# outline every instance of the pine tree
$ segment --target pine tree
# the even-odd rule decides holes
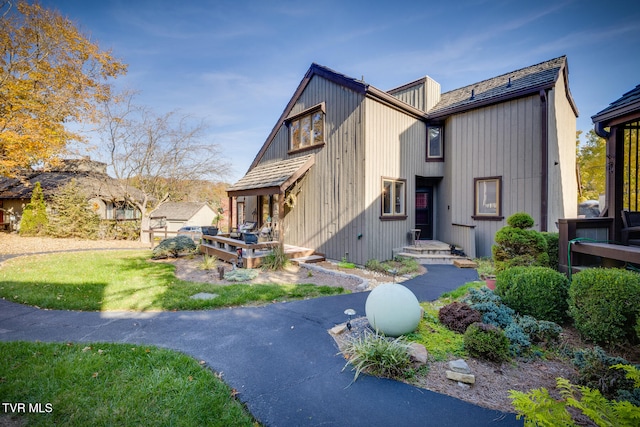
[[[100,223],[100,216],[94,212],[89,205],[88,198],[76,180],[74,179],[67,184],[56,191],[56,195],[51,198],[50,205],[51,210],[48,229],[48,234],[54,237],[58,237],[65,238],[70,237],[88,239],[97,239]]]
[[[31,200],[24,208],[19,230],[20,235],[28,236],[45,235],[48,223],[48,218],[46,210],[46,205],[44,199],[44,194],[40,182],[36,182],[33,189]]]

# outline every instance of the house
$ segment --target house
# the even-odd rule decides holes
[[[110,177],[106,172],[107,165],[87,158],[62,160],[60,165],[53,167],[48,170],[33,171],[25,174],[23,178],[12,178],[0,177],[0,223],[8,222],[8,211],[15,217],[16,223],[20,220],[24,206],[30,202],[33,188],[36,182],[40,182],[46,200],[55,195],[57,190],[74,180],[82,187],[87,194],[89,203],[97,214],[103,219],[112,220],[133,220],[140,219],[140,212],[132,205],[126,202],[123,188],[115,179]],[[130,197],[143,198],[137,189],[127,188]]]
[[[207,203],[193,202],[165,202],[159,206],[150,213],[151,224],[151,228],[162,228],[166,227],[166,231],[173,232],[178,231],[181,227],[189,225],[204,226],[208,226],[212,224],[216,218],[217,214]]]
[[[626,263],[640,264],[640,247],[632,245],[640,242],[640,193],[639,189],[640,161],[640,84],[592,117],[595,132],[606,140],[606,171],[605,204],[600,205],[600,218],[564,218],[560,220],[560,271],[570,272],[580,266],[591,265],[614,266]],[[628,221],[633,218],[638,222],[624,225],[625,215]]]
[[[557,231],[556,224],[559,218],[577,216],[577,185],[575,177],[575,136],[577,109],[569,91],[567,58],[563,56],[444,93],[436,81],[428,76],[386,92],[360,80],[351,78],[323,66],[312,64],[245,175],[227,190],[235,226],[246,220],[274,223],[279,239],[285,243],[314,249],[332,259],[346,258],[362,265],[369,259],[391,259],[394,249],[405,246],[411,237],[458,245],[470,256],[490,256],[494,233],[506,224],[505,217],[524,210],[533,216],[539,231]]]

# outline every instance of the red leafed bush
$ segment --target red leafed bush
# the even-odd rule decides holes
[[[440,322],[449,329],[460,333],[464,333],[469,325],[482,321],[482,316],[480,312],[472,308],[467,304],[456,301],[441,308],[438,315]]]

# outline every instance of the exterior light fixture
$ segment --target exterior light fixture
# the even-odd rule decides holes
[[[348,330],[351,331],[352,327],[351,323],[352,315],[353,317],[356,313],[357,312],[353,309],[349,308],[344,311],[344,314],[348,315],[348,320],[346,324]]]

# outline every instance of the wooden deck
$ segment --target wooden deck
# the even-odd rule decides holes
[[[604,265],[609,260],[640,264],[640,247],[636,246],[628,246],[604,243],[586,242],[577,241],[571,244],[571,255],[575,258],[573,254],[583,254],[601,258],[601,261]]]
[[[204,235],[200,247],[200,252],[204,254],[208,254],[230,263],[238,263],[240,249],[242,251],[243,267],[248,268],[258,268],[263,258],[270,253],[273,248],[279,246],[281,243],[277,241],[269,241],[250,244],[238,239],[231,238],[225,235],[212,236]],[[288,245],[284,245],[285,254],[289,259],[309,257],[316,253],[313,249],[299,247]]]

